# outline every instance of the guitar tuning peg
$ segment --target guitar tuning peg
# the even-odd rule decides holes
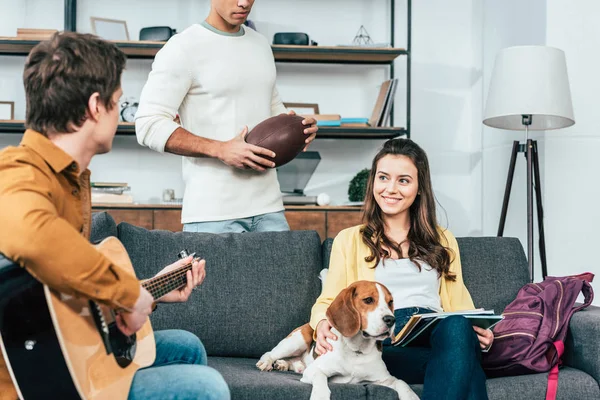
[[[187,249],[183,249],[185,250],[181,250],[178,254],[178,258],[180,259],[183,259],[189,256],[189,251]]]

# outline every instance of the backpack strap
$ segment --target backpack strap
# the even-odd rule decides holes
[[[559,365],[562,364],[561,358],[564,352],[564,343],[561,341],[555,341],[553,344],[557,352],[558,357],[558,361],[552,368],[549,373],[548,378],[547,391],[546,396],[546,400],[556,400],[557,391],[558,387],[558,383]]]

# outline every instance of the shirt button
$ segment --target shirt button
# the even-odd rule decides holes
[[[73,196],[77,196],[79,192],[77,189],[73,189],[72,194]]]
[[[72,162],[70,166],[70,167],[72,170],[76,170],[77,169],[77,165],[76,162]]]

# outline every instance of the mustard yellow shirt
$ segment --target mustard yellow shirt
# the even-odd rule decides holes
[[[326,319],[326,310],[338,294],[345,288],[354,282],[360,280],[375,281],[375,262],[366,263],[365,258],[371,254],[370,249],[362,240],[360,230],[363,225],[358,225],[341,231],[334,240],[331,252],[329,270],[322,292],[312,309],[310,324],[314,330],[321,320]],[[454,311],[474,309],[473,301],[463,281],[459,249],[455,238],[450,231],[438,228],[442,239],[442,244],[453,251],[452,260],[449,269],[456,277],[456,281],[451,281],[441,278],[440,291],[441,304],[444,311]]]
[[[136,278],[113,263],[94,248],[89,241],[91,215],[90,188],[90,170],[80,172],[78,164],[66,153],[38,132],[27,130],[19,147],[8,147],[0,152],[0,252],[23,267],[40,281],[61,292],[91,298],[115,308],[131,309],[139,297],[140,283]],[[14,400],[18,398],[0,352],[0,399]]]

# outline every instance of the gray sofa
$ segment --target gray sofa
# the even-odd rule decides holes
[[[147,278],[174,261],[180,250],[187,249],[206,259],[207,276],[204,283],[185,304],[161,304],[151,317],[154,329],[186,329],[200,337],[209,355],[209,365],[219,370],[229,384],[233,399],[255,400],[264,399],[309,399],[311,387],[299,381],[300,375],[289,372],[260,372],[255,366],[257,359],[275,345],[293,329],[307,322],[311,308],[320,291],[319,271],[328,265],[332,241],[328,239],[322,245],[315,231],[303,231],[214,235],[183,232],[151,231],[124,223],[117,225],[107,213],[96,213],[93,218],[91,241],[96,242],[107,236],[117,236],[126,247],[139,278]],[[477,306],[502,311],[528,279],[527,264],[521,244],[516,238],[458,238],[465,282]],[[600,307],[591,307],[572,316],[563,366],[560,373],[558,399],[600,399]],[[517,377],[488,379],[487,384],[490,399],[545,399],[547,373]],[[389,389],[376,385],[330,384],[332,398],[341,400],[360,399],[397,399],[396,393]],[[413,389],[419,394],[423,385],[413,385]]]

